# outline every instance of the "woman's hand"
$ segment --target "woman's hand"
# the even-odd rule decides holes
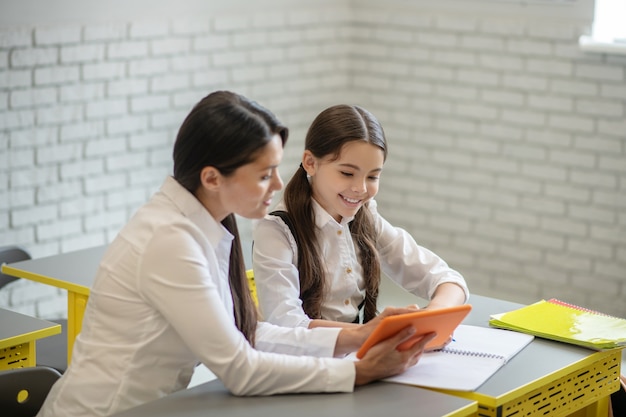
[[[419,359],[424,351],[424,346],[435,337],[435,333],[430,333],[422,337],[407,350],[398,351],[397,346],[413,336],[415,332],[414,327],[408,326],[397,334],[379,343],[371,348],[361,360],[355,362],[356,376],[355,385],[362,385],[380,379],[401,373],[410,367],[418,363]]]

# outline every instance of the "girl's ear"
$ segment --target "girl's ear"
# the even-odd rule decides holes
[[[221,178],[222,180],[221,173],[216,168],[211,166],[208,166],[203,168],[200,174],[200,179],[201,185],[205,188],[210,191],[217,191],[221,184]]]
[[[315,173],[317,169],[317,159],[309,150],[305,150],[302,159],[302,165],[305,170],[309,176],[313,176]]]

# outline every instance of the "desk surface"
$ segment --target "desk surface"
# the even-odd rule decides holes
[[[378,417],[388,415],[396,417],[454,417],[473,416],[477,411],[477,404],[473,401],[419,388],[379,382],[359,387],[352,393],[316,394],[294,394],[259,397],[237,397],[230,394],[217,379],[190,389],[180,391],[168,396],[115,415],[115,417],[164,417],[168,416],[193,417],[204,417],[208,415],[229,416],[315,417],[326,416],[357,417]]]
[[[25,315],[13,311],[0,308],[0,348],[11,347],[23,343],[31,342],[37,339],[61,333],[61,326],[56,323]]]
[[[2,265],[2,272],[6,274],[20,277],[75,292],[84,295],[88,295],[97,271],[98,266],[108,245],[104,245],[56,255]]]

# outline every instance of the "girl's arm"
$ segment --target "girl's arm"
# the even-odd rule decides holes
[[[309,322],[308,329],[319,328],[329,327],[338,328],[342,328],[349,329],[358,328],[361,324],[344,322],[326,320],[320,319],[314,319]]]
[[[263,320],[286,327],[309,327],[311,320],[303,310],[300,298],[300,290],[299,275],[297,267],[297,246],[288,228],[278,216],[267,216],[266,218],[255,221],[253,229],[253,252],[252,257],[256,288],[258,294],[259,308]]]
[[[425,308],[429,309],[433,309],[453,306],[456,305],[460,305],[464,303],[466,299],[465,291],[458,284],[447,282],[437,286],[437,287],[433,296],[428,304]]]
[[[431,301],[429,308],[438,305],[455,305],[462,304],[469,299],[469,292],[464,278],[459,272],[449,267],[443,259],[428,249],[419,245],[411,235],[403,229],[392,225],[377,212],[377,206],[375,201],[370,201],[369,207],[374,218],[378,238],[377,243],[381,264],[382,271],[395,282],[406,290],[417,296]],[[460,298],[457,289],[463,293]]]

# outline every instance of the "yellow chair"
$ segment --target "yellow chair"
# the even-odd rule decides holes
[[[258,308],[258,301],[256,289],[256,285],[254,279],[254,274],[252,269],[249,269],[245,271],[248,279],[248,283],[251,294],[254,301]]]

